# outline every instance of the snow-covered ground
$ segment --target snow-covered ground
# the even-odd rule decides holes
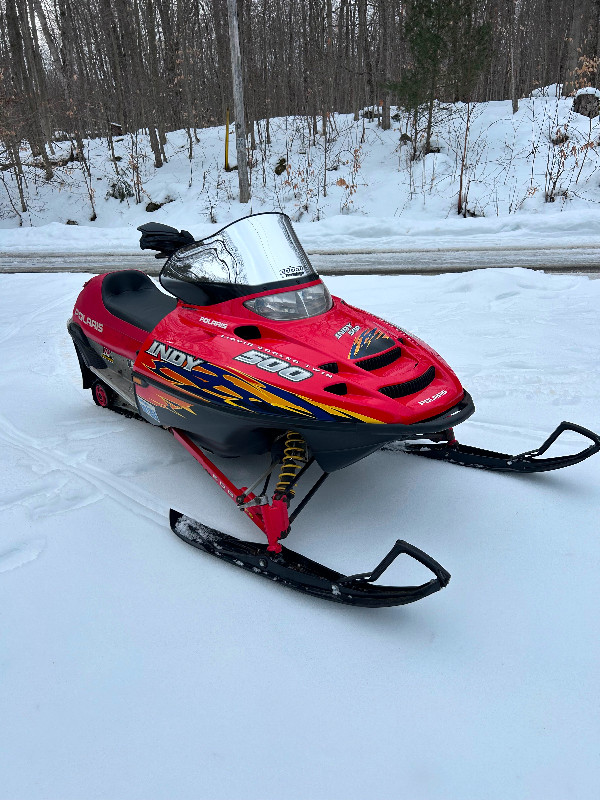
[[[405,538],[435,556],[453,575],[448,588],[410,607],[376,610],[353,609],[304,597],[224,564],[185,545],[169,531],[169,505],[233,534],[252,536],[252,527],[168,433],[97,408],[80,386],[77,363],[65,325],[82,282],[82,275],[0,275],[0,334],[4,364],[0,381],[0,436],[2,459],[0,562],[0,799],[5,800],[99,800],[233,800],[362,800],[366,797],[435,800],[585,800],[596,797],[600,776],[598,686],[600,646],[598,636],[600,541],[598,534],[600,455],[566,471],[529,476],[500,475],[381,452],[332,477],[297,522],[290,546],[329,565],[354,572],[372,568],[397,538]],[[600,283],[581,276],[553,276],[522,270],[490,270],[458,275],[328,278],[333,293],[405,326],[429,342],[450,362],[475,398],[477,414],[459,429],[462,441],[513,452],[534,448],[564,418],[600,431]],[[390,571],[390,582],[429,579],[420,566],[399,558]],[[237,476],[259,464],[229,460],[225,466]],[[573,434],[565,444],[575,450],[581,441]]]
[[[463,218],[456,214],[467,111],[465,104],[437,107],[433,152],[412,162],[410,143],[400,141],[407,128],[406,116],[398,113],[390,131],[382,131],[375,122],[346,115],[332,115],[326,154],[323,136],[309,137],[306,118],[283,118],[271,120],[271,144],[266,146],[264,120],[257,129],[257,147],[253,155],[251,204],[238,203],[237,171],[224,171],[224,126],[199,130],[190,161],[186,131],[169,132],[166,147],[169,162],[155,170],[146,135],[120,137],[115,143],[116,162],[112,161],[106,139],[89,140],[84,147],[91,171],[89,177],[77,161],[58,168],[49,184],[29,153],[23,152],[30,210],[19,217],[17,190],[11,172],[4,172],[0,192],[0,253],[37,252],[137,252],[139,236],[135,228],[151,219],[189,230],[199,238],[248,213],[281,210],[290,215],[308,252],[355,251],[572,245],[596,246],[600,243],[599,118],[592,121],[572,111],[573,98],[556,98],[556,87],[547,87],[520,101],[519,113],[512,115],[510,101],[482,103],[471,110],[463,184],[469,211],[477,216]],[[117,180],[134,191],[139,175],[139,204],[133,196],[120,201],[109,194]],[[56,144],[55,160],[68,157],[72,144],[67,141]],[[151,213],[145,211],[149,202],[165,205]],[[283,173],[277,176],[275,169],[283,163]],[[234,140],[229,151],[234,159]]]

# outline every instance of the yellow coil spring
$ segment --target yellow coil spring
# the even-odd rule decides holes
[[[282,463],[275,491],[276,495],[286,495],[293,497],[295,493],[294,489],[288,489],[300,470],[307,463],[307,450],[306,445],[301,434],[293,431],[287,431],[284,447]]]

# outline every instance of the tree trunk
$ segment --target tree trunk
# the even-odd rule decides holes
[[[390,104],[390,94],[389,90],[385,88],[385,84],[389,82],[391,78],[390,72],[391,66],[390,38],[393,15],[390,10],[390,5],[389,0],[380,0],[379,9],[380,16],[381,44],[381,65],[384,87],[382,91],[382,117],[381,124],[382,130],[389,130],[391,127]]]
[[[578,88],[578,71],[580,56],[585,55],[582,52],[582,47],[584,43],[584,31],[586,26],[584,21],[586,0],[574,0],[573,5],[573,12],[570,29],[570,35],[568,39],[568,51],[566,69],[564,76],[563,88],[562,92],[564,96],[568,96]]]
[[[233,91],[235,122],[239,189],[239,203],[247,203],[250,199],[247,159],[245,115],[242,67],[239,40],[237,8],[236,0],[227,0],[233,85]]]
[[[510,26],[510,61],[511,83],[512,114],[517,113],[518,109],[517,77],[519,66],[519,54],[517,46],[517,38],[519,27],[519,22],[522,0],[512,0]]]

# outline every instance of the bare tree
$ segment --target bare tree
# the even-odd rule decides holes
[[[231,56],[231,65],[233,81],[233,90],[235,121],[237,161],[239,186],[239,203],[249,203],[250,196],[248,176],[248,164],[246,142],[245,109],[242,67],[240,50],[237,7],[236,0],[227,0]]]
[[[510,41],[510,60],[511,82],[511,89],[512,111],[514,115],[518,110],[517,77],[519,59],[518,42],[519,21],[522,3],[522,0],[511,0]]]

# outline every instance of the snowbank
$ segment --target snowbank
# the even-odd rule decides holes
[[[182,130],[168,134],[168,163],[155,170],[146,136],[122,137],[115,144],[118,162],[112,162],[107,141],[98,139],[85,143],[92,176],[86,185],[78,162],[56,169],[55,178],[47,185],[34,165],[26,168],[29,211],[17,217],[16,190],[10,171],[4,173],[6,184],[0,190],[0,252],[137,252],[137,226],[152,219],[186,229],[201,237],[245,214],[279,209],[291,215],[308,250],[420,249],[465,246],[502,246],[600,243],[600,190],[596,176],[600,163],[597,151],[600,123],[572,113],[572,98],[561,98],[547,86],[520,102],[519,113],[512,115],[510,101],[484,103],[471,108],[466,161],[463,172],[463,194],[469,215],[465,218],[456,214],[467,111],[464,103],[436,108],[436,143],[440,151],[410,160],[411,147],[399,139],[407,129],[407,119],[399,113],[391,131],[382,131],[375,122],[346,115],[332,116],[326,154],[322,136],[309,137],[306,119],[296,118],[271,120],[272,145],[264,144],[264,125],[257,132],[258,147],[253,153],[252,200],[247,206],[237,203],[237,173],[222,170],[224,127],[199,130],[191,161],[187,137]],[[136,185],[133,164],[140,173],[139,204],[134,195],[121,201],[109,195],[118,175],[134,191]],[[69,153],[70,142],[58,143],[56,158]],[[288,165],[280,176],[274,171],[281,158]],[[145,209],[150,202],[165,205],[150,214]]]

